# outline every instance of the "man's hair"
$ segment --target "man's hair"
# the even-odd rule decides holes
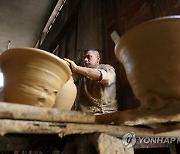
[[[91,48],[89,49],[84,50],[84,54],[85,53],[89,51],[93,51],[93,53],[94,53],[100,57],[100,54],[98,50]]]

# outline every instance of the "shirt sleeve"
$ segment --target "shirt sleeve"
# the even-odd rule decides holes
[[[98,68],[98,72],[99,70],[101,74],[101,78],[102,77],[100,81],[97,82],[107,85],[110,85],[115,82],[116,78],[116,76],[115,71],[113,67],[109,65],[100,65],[102,66]]]

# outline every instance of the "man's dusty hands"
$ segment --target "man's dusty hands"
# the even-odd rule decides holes
[[[65,58],[63,59],[70,64],[69,65],[69,66],[72,72],[76,72],[77,70],[77,66],[75,62],[69,59]]]

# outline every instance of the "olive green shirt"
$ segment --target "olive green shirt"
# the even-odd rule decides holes
[[[107,113],[116,112],[118,109],[116,97],[116,76],[114,68],[111,66],[106,64],[100,64],[97,70],[101,72],[101,77],[102,77],[100,81],[96,81],[86,77],[82,75],[80,75],[78,83],[78,94],[75,105],[75,109],[84,112],[88,112],[96,114],[100,114]]]

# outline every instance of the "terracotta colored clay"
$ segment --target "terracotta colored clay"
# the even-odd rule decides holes
[[[55,101],[55,105],[52,107],[57,108],[63,110],[70,110],[72,107],[74,103],[77,93],[77,89],[75,83],[74,85],[74,81],[72,77],[64,84],[64,85],[58,93]]]
[[[173,99],[180,100],[180,37],[180,16],[171,16],[157,19],[146,22],[137,26],[133,28],[129,31],[117,41],[117,37],[116,40],[115,53],[117,58],[121,61],[125,68],[129,82],[137,98],[141,101],[141,105],[145,107],[156,108],[165,106],[168,101]]]
[[[63,60],[52,54],[48,52],[39,49],[31,48],[16,48],[5,51],[1,54],[0,59],[0,63],[2,71],[4,75],[4,86],[3,93],[4,101],[8,102],[12,102],[16,103],[33,105],[38,106],[42,106],[51,107],[54,105],[57,94],[59,90],[63,87],[64,83],[68,81],[71,75],[71,71],[67,65]]]

